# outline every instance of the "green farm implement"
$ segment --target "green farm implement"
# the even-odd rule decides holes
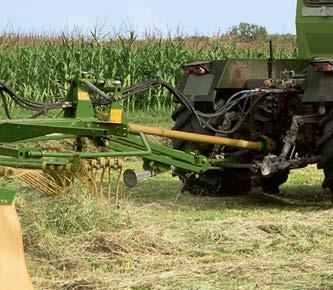
[[[253,187],[260,187],[266,194],[278,194],[280,185],[287,181],[290,170],[317,164],[325,173],[323,188],[333,191],[333,59],[333,0],[299,0],[297,10],[297,34],[300,59],[286,60],[274,59],[273,46],[270,44],[270,56],[267,60],[251,59],[235,59],[194,62],[183,66],[183,76],[177,88],[159,80],[149,80],[123,89],[119,81],[104,81],[94,75],[82,74],[72,78],[65,98],[57,103],[40,103],[20,97],[4,84],[0,84],[0,93],[7,118],[0,121],[0,175],[22,180],[37,190],[50,195],[55,195],[67,190],[75,179],[85,182],[93,194],[100,198],[107,195],[110,200],[119,199],[119,180],[122,172],[126,186],[133,187],[139,180],[169,171],[181,180],[182,190],[197,195],[223,195],[249,193]],[[20,229],[13,203],[15,191],[4,187],[0,191],[0,251],[0,289],[32,289],[25,267]],[[175,123],[173,130],[145,126],[129,122],[122,108],[122,102],[131,95],[138,96],[151,86],[159,86],[171,92],[177,107],[172,116]],[[38,118],[11,119],[9,103],[37,112]],[[123,159],[127,157],[140,157],[143,161],[143,172],[137,173],[130,169],[124,170]],[[172,146],[167,146],[148,140],[149,134],[172,139]],[[114,169],[120,171],[116,182],[111,184],[111,173]],[[61,111],[62,115],[45,118],[45,114],[54,110]],[[57,148],[49,145],[51,141],[61,145]],[[69,146],[63,144],[64,140],[72,140]]]

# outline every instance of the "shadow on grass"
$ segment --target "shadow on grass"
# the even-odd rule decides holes
[[[180,209],[187,210],[246,210],[269,209],[278,209],[304,211],[324,210],[333,207],[333,196],[329,193],[325,191],[318,185],[311,185],[311,186],[288,183],[282,187],[280,195],[271,195],[265,194],[259,189],[254,189],[252,193],[246,195],[214,197],[202,196],[194,196],[188,193],[181,193],[179,183],[176,179],[166,178],[160,179],[158,178],[154,180],[148,180],[141,183],[135,188],[130,190],[125,187],[123,191],[126,198],[134,204],[143,206],[151,204],[156,204],[160,206],[174,210]]]

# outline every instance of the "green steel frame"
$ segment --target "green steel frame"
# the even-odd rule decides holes
[[[74,108],[64,108],[64,114],[62,118],[48,119],[24,119],[0,120],[0,166],[41,170],[48,165],[59,166],[68,164],[73,158],[90,159],[100,158],[137,156],[142,158],[144,169],[153,171],[157,174],[174,169],[178,169],[188,172],[201,173],[222,168],[224,160],[211,160],[194,152],[184,152],[172,149],[166,146],[149,142],[143,133],[129,133],[127,121],[123,114],[118,114],[122,107],[114,101],[108,108],[108,121],[101,121],[93,106],[89,88],[85,79],[79,79],[72,82],[67,97],[67,101],[75,104]],[[30,147],[25,145],[41,141],[71,139],[80,140],[85,137],[98,141],[107,141],[108,148],[107,152],[70,151],[66,152],[46,152],[39,148]],[[0,204],[8,204],[12,202],[14,191],[0,188]],[[108,92],[113,92],[112,97],[116,102],[121,94],[121,89],[118,84],[116,87],[109,86]],[[119,119],[113,122],[112,110],[117,111]]]

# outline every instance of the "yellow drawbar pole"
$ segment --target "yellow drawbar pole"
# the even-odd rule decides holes
[[[0,290],[33,290],[33,286],[27,272],[24,254],[21,228],[15,207],[15,205],[0,205]]]
[[[238,148],[249,149],[259,151],[263,149],[265,145],[262,141],[251,141],[243,140],[221,137],[205,135],[173,130],[167,129],[158,128],[136,124],[130,123],[129,126],[129,130],[136,133],[143,133],[148,135],[152,135],[164,137],[172,139],[177,139],[190,141],[194,142],[210,144],[223,145]],[[274,149],[275,145],[273,141],[267,138],[267,149],[270,151]]]

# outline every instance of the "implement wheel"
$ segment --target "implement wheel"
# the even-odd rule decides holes
[[[289,170],[284,170],[286,171],[278,172],[276,173],[271,176],[267,177],[262,177],[261,180],[261,187],[264,193],[269,194],[278,194],[280,193],[279,186],[287,182],[289,175]]]

